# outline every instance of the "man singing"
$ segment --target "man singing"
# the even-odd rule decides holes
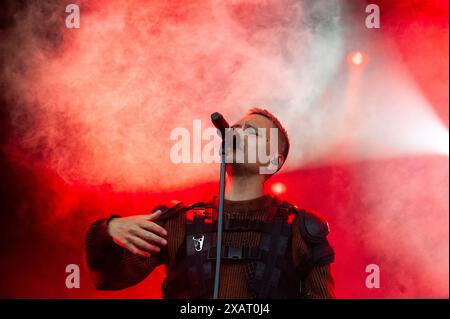
[[[329,266],[334,260],[334,252],[327,239],[329,231],[328,223],[316,213],[302,209],[264,193],[263,188],[265,181],[278,171],[286,160],[289,150],[289,139],[286,131],[276,117],[265,109],[254,108],[231,127],[237,131],[235,142],[231,148],[227,148],[226,183],[223,211],[223,227],[219,298],[335,298],[334,283]],[[94,222],[87,231],[86,248],[87,262],[97,289],[112,290],[127,288],[144,280],[157,265],[165,264],[167,275],[162,285],[162,298],[212,298],[213,293],[216,251],[217,211],[218,201],[215,196],[212,200],[186,205],[180,202],[167,206],[157,206],[150,215],[138,215],[126,217],[115,215]],[[250,161],[248,155],[263,146],[270,150],[271,138],[277,139],[277,148],[270,151],[270,159],[266,161]],[[278,134],[258,134],[262,132],[272,132],[275,128]],[[242,133],[251,131],[252,136]],[[240,162],[237,158],[246,159]]]

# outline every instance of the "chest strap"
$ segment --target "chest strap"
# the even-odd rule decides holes
[[[247,219],[225,218],[223,226],[223,231],[228,232],[245,232],[252,231],[256,232],[269,234],[272,232],[274,225],[274,221],[267,221]],[[215,220],[214,222],[204,223],[191,223],[186,225],[186,235],[194,235],[208,233],[215,233],[217,230],[217,223]],[[282,235],[287,235],[285,229],[282,230]]]
[[[222,246],[222,254],[221,258],[231,260],[250,260],[251,272],[246,275],[255,298],[270,298],[277,289],[283,276],[291,273],[290,267],[285,268],[285,264],[292,264],[291,260],[286,261],[286,254],[289,250],[289,240],[291,236],[291,218],[289,218],[289,208],[283,205],[279,207],[273,207],[264,221],[258,220],[229,218],[225,215],[223,229],[226,232],[254,231],[261,233],[260,246]],[[165,286],[169,296],[177,296],[184,290],[190,298],[207,298],[212,293],[214,268],[212,260],[216,258],[217,248],[212,240],[217,230],[217,222],[212,220],[212,207],[204,206],[193,209],[191,214],[187,211],[186,220],[186,230],[184,247],[179,250],[181,255],[176,259],[181,261],[174,266],[165,281]],[[296,282],[292,276],[288,276],[288,283],[292,284]]]
[[[258,246],[237,246],[239,247],[233,246],[223,245],[221,252],[222,252],[221,259],[242,260],[247,259],[252,260],[256,260],[261,258],[262,252]],[[207,253],[207,259],[216,259],[217,246],[214,246],[209,249]]]
[[[270,234],[261,234],[260,248],[262,252],[262,258],[248,265],[247,277],[254,297],[259,299],[266,298],[281,298],[285,293],[279,289],[281,283],[287,281],[289,285],[297,285],[297,279],[292,267],[284,267],[292,264],[292,257],[290,253],[291,225],[291,209],[288,204],[283,204],[272,210],[271,214],[273,222]]]

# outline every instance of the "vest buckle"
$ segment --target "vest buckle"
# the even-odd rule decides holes
[[[227,259],[242,259],[243,256],[242,251],[242,247],[227,246],[224,248],[227,248],[226,255],[225,255]]]
[[[203,246],[203,244],[205,236],[204,235],[200,235],[198,236],[193,236],[192,238],[194,242],[194,250],[198,252],[202,250]]]

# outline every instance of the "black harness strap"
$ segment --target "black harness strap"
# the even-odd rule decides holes
[[[209,224],[205,222],[205,220],[212,217],[212,207],[206,206],[204,209],[200,209],[200,213],[193,216],[193,221],[188,220],[186,226],[195,231],[194,233],[186,233],[185,241],[186,249],[186,256],[184,263],[187,267],[187,273],[186,275],[188,280],[189,294],[190,298],[203,298],[207,297],[211,289],[212,279],[212,263],[207,258],[207,250],[211,247],[213,234],[211,232],[199,233],[203,226]]]
[[[269,294],[269,291],[272,287],[275,288],[278,282],[280,275],[280,271],[276,267],[276,261],[279,254],[280,256],[281,246],[281,229],[283,225],[283,220],[277,216],[270,241],[270,245],[268,251],[273,253],[268,255],[267,262],[263,275],[262,280],[262,285],[259,293],[262,298],[267,298]]]
[[[209,233],[214,233],[216,230],[217,224],[218,223],[215,222],[211,223],[188,223],[186,226],[186,235],[193,235]]]
[[[259,220],[246,219],[228,218],[225,215],[224,222],[223,231],[228,232],[243,232],[252,231],[256,232],[269,234],[272,232],[273,222],[270,222]],[[217,230],[217,222],[215,221],[210,223],[195,223],[186,225],[186,234],[190,235],[208,233],[215,233]]]
[[[287,217],[292,213],[291,206],[286,203],[278,204],[277,205],[273,205],[264,221],[256,220],[230,218],[225,215],[224,224],[224,231],[229,232],[254,231],[261,233],[259,246],[237,246],[223,245],[222,250],[222,259],[241,261],[246,260],[246,275],[250,290],[254,298],[288,298],[296,295],[298,291],[299,280],[293,265],[291,254],[286,253],[292,250],[291,246],[291,225]],[[191,206],[186,209],[186,231],[184,245],[177,251],[176,258],[177,262],[171,268],[163,284],[163,297],[168,298],[177,298],[181,297],[194,298],[207,298],[211,297],[213,286],[214,261],[216,257],[217,248],[214,244],[214,238],[217,228],[217,223],[212,221],[212,210],[214,206],[201,203],[201,205]],[[193,215],[188,215],[189,209]]]
[[[262,234],[261,237],[260,248],[262,252],[262,257],[260,261],[257,261],[250,273],[249,284],[253,292],[255,298],[269,298],[278,287],[281,275],[280,259],[282,261],[285,257],[290,237],[291,231],[290,224],[286,222],[289,211],[289,207],[282,204],[274,212],[272,211],[268,218],[274,218],[272,226],[272,230],[270,234]]]
[[[234,259],[243,260],[247,259],[252,260],[256,260],[261,258],[262,252],[258,246],[230,246],[226,245],[222,247],[222,254],[221,258],[225,259],[229,259],[233,260]],[[218,247],[214,246],[208,250],[208,259],[216,259],[216,252],[217,248]]]

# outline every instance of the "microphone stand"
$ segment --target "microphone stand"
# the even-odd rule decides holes
[[[218,299],[219,290],[220,268],[221,261],[222,239],[222,234],[223,212],[223,207],[225,184],[225,170],[226,164],[225,141],[225,133],[222,137],[221,152],[220,177],[219,199],[218,212],[218,219],[217,240],[216,247],[217,245],[216,254],[216,264],[214,284],[214,288],[213,299]]]

